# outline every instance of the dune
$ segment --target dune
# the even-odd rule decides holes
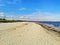
[[[57,32],[60,32],[55,29],[55,30],[52,29],[48,26],[43,24],[39,24],[31,22],[20,22],[16,23],[4,23],[0,24],[0,45],[60,45],[60,34]],[[51,32],[51,30],[52,30],[52,31]]]

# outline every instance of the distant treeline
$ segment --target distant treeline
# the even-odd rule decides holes
[[[13,22],[23,22],[23,20],[11,20],[1,19],[0,17],[0,23],[4,23]]]

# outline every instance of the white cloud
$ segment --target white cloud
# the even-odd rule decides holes
[[[21,10],[26,10],[26,8],[21,8],[18,10],[23,11]]]
[[[8,16],[7,15],[5,19],[9,20],[13,20],[14,18],[14,16],[12,15]]]
[[[0,18],[5,18],[5,16],[3,12],[0,12]]]
[[[30,20],[43,21],[60,21],[60,14],[56,13],[43,12],[39,11],[40,12],[35,12],[31,14],[24,15],[16,16],[18,17],[14,16],[10,16],[6,18],[8,19],[15,19],[26,20]],[[0,14],[2,16],[5,14],[2,12]]]
[[[25,19],[27,20],[31,20],[44,21],[60,21],[60,14],[55,13],[57,14],[45,12],[34,12],[34,13],[27,15],[26,15],[22,17],[25,21]]]
[[[2,12],[0,12],[0,16],[4,16],[4,13]]]

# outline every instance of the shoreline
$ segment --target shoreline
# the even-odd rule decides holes
[[[41,25],[41,26],[49,31],[53,31],[58,33],[59,34],[60,34],[60,30],[54,27],[47,24],[37,23],[37,24]]]

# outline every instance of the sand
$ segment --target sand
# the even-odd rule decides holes
[[[4,23],[0,24],[0,45],[60,45],[60,36],[58,35],[59,34],[53,31],[49,31],[40,25],[32,22],[19,22],[17,23]]]

